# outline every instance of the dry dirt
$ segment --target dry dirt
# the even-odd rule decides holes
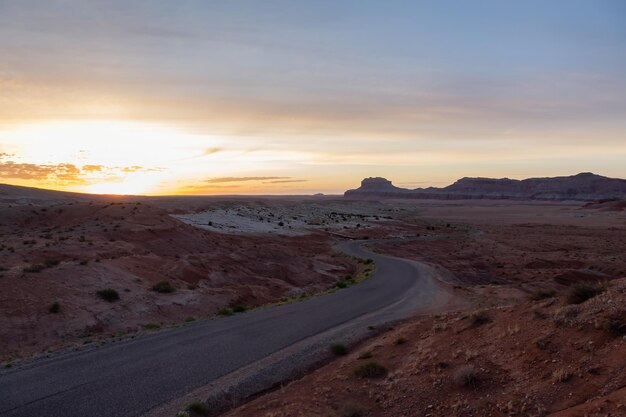
[[[565,305],[561,297],[474,312],[461,312],[415,319],[353,349],[349,354],[301,379],[225,415],[231,417],[387,416],[391,417],[416,416],[541,416],[554,415],[559,417],[590,416],[626,416],[626,398],[623,394],[626,379],[626,278],[612,282],[604,293],[580,305]],[[373,362],[386,368],[386,375],[375,378],[361,378],[354,371],[367,362]],[[622,326],[620,331],[609,330],[611,320],[618,320]],[[360,359],[368,351],[370,359]]]
[[[317,292],[332,287],[339,278],[358,273],[359,264],[333,251],[328,235],[319,233],[293,237],[261,235],[236,236],[212,233],[189,226],[173,218],[164,210],[145,203],[57,203],[44,206],[24,205],[3,205],[0,211],[0,360],[8,360],[69,345],[95,342],[156,327],[212,316],[221,308],[239,306],[252,307],[309,292]],[[99,298],[95,292],[107,288],[117,290],[119,301],[108,302]],[[168,281],[176,290],[172,293],[159,293],[150,289],[159,281]],[[55,301],[60,306],[58,314],[49,312]]]
[[[583,206],[578,204],[465,201],[460,202],[441,202],[397,203],[393,221],[371,230],[348,230],[343,233],[360,237],[397,237],[392,241],[373,244],[377,251],[413,259],[439,266],[443,278],[473,302],[474,310],[415,318],[352,350],[348,356],[337,360],[305,377],[230,412],[226,416],[301,416],[305,417],[410,416],[626,416],[626,217],[621,210],[606,210],[604,205]],[[369,379],[356,377],[354,369],[368,360],[358,358],[364,352],[371,352],[372,359],[389,370],[385,377]],[[602,294],[579,305],[568,305],[567,296],[579,283],[607,288]],[[542,301],[529,300],[544,292]]]
[[[359,264],[332,251],[333,243],[346,237],[369,238],[375,250],[424,262],[438,267],[442,276],[488,322],[475,325],[475,315],[468,311],[416,318],[382,334],[303,379],[230,412],[229,416],[544,416],[625,416],[626,343],[620,330],[612,333],[606,329],[611,320],[623,323],[626,300],[626,213],[620,204],[532,203],[498,201],[411,201],[355,202],[333,199],[262,199],[144,198],[139,201],[57,202],[0,206],[0,359],[6,360],[77,343],[91,343],[156,327],[212,316],[222,307],[242,305],[250,307],[332,287],[339,278],[358,272]],[[388,369],[386,377],[371,379],[356,378],[352,370],[364,361],[358,355],[371,350],[374,359]],[[582,283],[604,286],[604,293],[577,306],[566,305],[565,298],[573,286]],[[217,213],[217,227],[201,229],[182,222],[171,215],[199,214],[208,224],[210,212]],[[121,300],[111,303],[98,298],[96,291],[110,287],[118,291]],[[150,289],[164,279],[177,289],[167,295]],[[461,372],[477,377],[466,386],[459,382]],[[286,217],[298,233],[282,233]],[[538,291],[547,292],[548,299],[528,301]],[[58,314],[48,311],[55,301],[61,306]],[[264,220],[249,222],[261,212]],[[238,222],[242,211],[249,220]]]

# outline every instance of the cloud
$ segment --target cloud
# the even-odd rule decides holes
[[[42,181],[52,181],[65,184],[82,184],[85,182],[81,175],[81,169],[72,164],[46,164],[42,165],[27,163],[16,163],[12,161],[0,163],[0,178],[29,180]]]
[[[4,161],[0,163],[0,179],[8,179],[34,181],[48,185],[52,184],[57,185],[85,185],[98,182],[115,179],[119,180],[123,178],[122,174],[153,171],[160,171],[160,168],[146,168],[139,166],[115,167],[110,167],[102,165],[85,165],[81,167],[69,163],[49,164],[19,163],[12,161]],[[1,153],[0,159],[5,158],[12,155]]]
[[[275,177],[267,176],[265,177],[261,176],[256,177],[225,177],[213,178],[205,180],[204,182],[213,184],[214,183],[224,183],[235,182],[256,181],[280,180],[287,180],[292,177]]]
[[[273,184],[292,183],[300,183],[309,181],[310,180],[302,179],[285,179],[287,180],[282,180],[266,181],[262,183],[267,184]]]
[[[104,166],[102,165],[85,165],[82,167],[83,171],[90,172],[101,172],[104,168]]]
[[[203,151],[202,156],[206,156],[218,153],[222,151],[223,149],[224,148],[216,147],[209,147],[211,148],[207,148]]]

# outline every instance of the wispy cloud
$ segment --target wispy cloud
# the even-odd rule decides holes
[[[273,184],[292,183],[299,183],[306,182],[309,180],[303,179],[286,179],[284,180],[278,180],[268,181],[264,181],[263,184]]]
[[[220,152],[224,149],[223,148],[217,147],[208,147],[210,148],[206,148],[202,153],[202,156],[206,156],[215,154]]]
[[[257,176],[255,177],[225,177],[213,178],[205,180],[204,182],[213,184],[214,183],[223,183],[242,182],[257,181],[280,180],[289,180],[291,177],[281,177],[275,176],[277,177],[267,176]]]

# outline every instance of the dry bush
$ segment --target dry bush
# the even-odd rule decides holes
[[[562,383],[566,382],[571,379],[573,375],[570,371],[564,368],[560,368],[560,369],[555,370],[552,375],[556,383],[557,382]]]
[[[568,292],[566,299],[567,304],[580,304],[598,295],[603,292],[605,288],[601,285],[587,284],[577,284],[571,287]]]
[[[475,388],[479,381],[477,372],[474,366],[470,365],[465,365],[460,368],[455,372],[454,376],[454,380],[456,384],[460,386],[467,387]]]
[[[388,371],[384,366],[375,361],[370,361],[356,367],[353,372],[357,376],[361,378],[379,378],[383,377],[387,375]]]

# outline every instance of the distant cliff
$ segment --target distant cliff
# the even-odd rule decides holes
[[[576,175],[563,177],[531,178],[525,180],[480,178],[473,178],[465,177],[444,188],[429,188],[407,189],[396,187],[388,180],[384,178],[366,178],[361,183],[361,188],[345,191],[345,196],[351,198],[395,198],[470,199],[522,199],[545,200],[574,200],[593,201],[626,198],[626,180],[605,177],[591,173],[581,173]]]

